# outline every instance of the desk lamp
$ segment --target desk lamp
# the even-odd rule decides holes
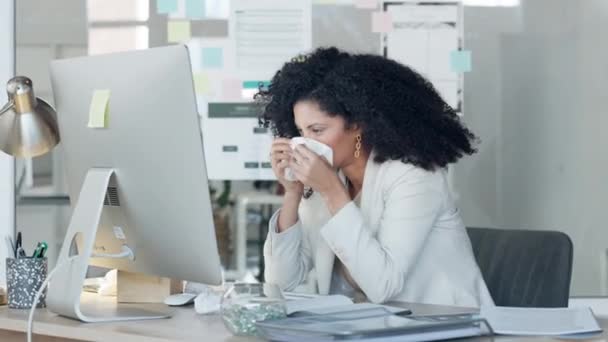
[[[18,76],[8,81],[7,85],[8,103],[0,109],[0,150],[12,156],[22,158],[30,158],[44,155],[54,148],[60,140],[55,111],[51,106],[41,99],[35,97],[32,82],[28,77]]]
[[[14,157],[29,158],[40,156],[49,152],[60,142],[55,110],[43,100],[35,97],[32,82],[28,77],[18,76],[9,80],[7,84],[8,103],[0,109],[0,150]],[[28,325],[28,341],[31,341],[31,329],[33,313],[36,303],[33,304]]]

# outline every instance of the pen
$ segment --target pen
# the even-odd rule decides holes
[[[17,235],[15,248],[19,249],[18,248],[22,247],[22,233],[20,232],[18,232]]]
[[[15,257],[15,258],[19,258],[26,257],[26,255],[25,251],[22,246],[22,233],[18,231],[17,235],[15,247],[16,248]]]
[[[16,257],[17,258],[25,258],[26,256],[25,250],[24,250],[21,246],[17,248]]]
[[[46,252],[48,248],[48,245],[44,242],[43,241],[40,254],[40,258],[44,258]]]
[[[37,258],[37,256],[40,252],[41,246],[41,242],[38,242],[36,247],[33,253],[32,254],[32,258]]]
[[[14,257],[16,256],[16,252],[15,245],[14,245],[11,237],[10,236],[6,236],[6,242],[8,246],[8,250],[11,251],[12,251]]]
[[[38,242],[37,246],[32,256],[34,258],[41,258],[43,257],[45,252],[48,247],[49,246],[45,243],[47,242]]]

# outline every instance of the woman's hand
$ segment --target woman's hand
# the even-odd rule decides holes
[[[292,157],[292,150],[290,144],[290,139],[282,138],[276,138],[273,142],[271,148],[271,163],[273,171],[279,182],[285,189],[285,193],[301,196],[303,192],[303,186],[301,182],[297,181],[290,181],[285,178],[285,169],[289,166],[289,162]]]
[[[335,213],[351,200],[344,186],[338,177],[336,172],[323,157],[318,156],[303,145],[298,145],[293,152],[289,165],[297,179],[305,185],[310,187],[321,195],[325,200],[331,213]]]

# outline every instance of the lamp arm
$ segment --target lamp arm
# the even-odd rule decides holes
[[[0,109],[0,116],[1,116],[7,112],[14,107],[14,102],[15,101],[11,100],[7,103],[6,103],[4,107]]]

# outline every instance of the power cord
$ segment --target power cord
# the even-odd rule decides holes
[[[33,302],[32,306],[29,313],[27,328],[27,342],[32,342],[33,319],[36,307],[39,301],[42,294],[52,278],[58,270],[73,259],[68,259],[58,265],[56,265],[54,269],[50,272],[40,287],[35,296]]]
[[[42,294],[57,271],[67,263],[72,261],[77,256],[69,258],[56,266],[48,275],[40,287],[35,296],[33,302],[32,306],[30,309],[27,326],[27,342],[32,342],[33,320],[36,307],[39,301]],[[122,245],[121,249],[121,253],[112,254],[98,253],[93,253],[90,257],[97,258],[112,258],[116,259],[127,258],[132,261],[136,258],[131,248],[126,245]]]
[[[127,258],[132,261],[136,260],[135,259],[135,256],[131,248],[129,247],[125,244],[124,243],[121,247],[121,253],[112,254],[100,253],[92,253],[91,257],[94,258],[105,258],[120,259]]]

